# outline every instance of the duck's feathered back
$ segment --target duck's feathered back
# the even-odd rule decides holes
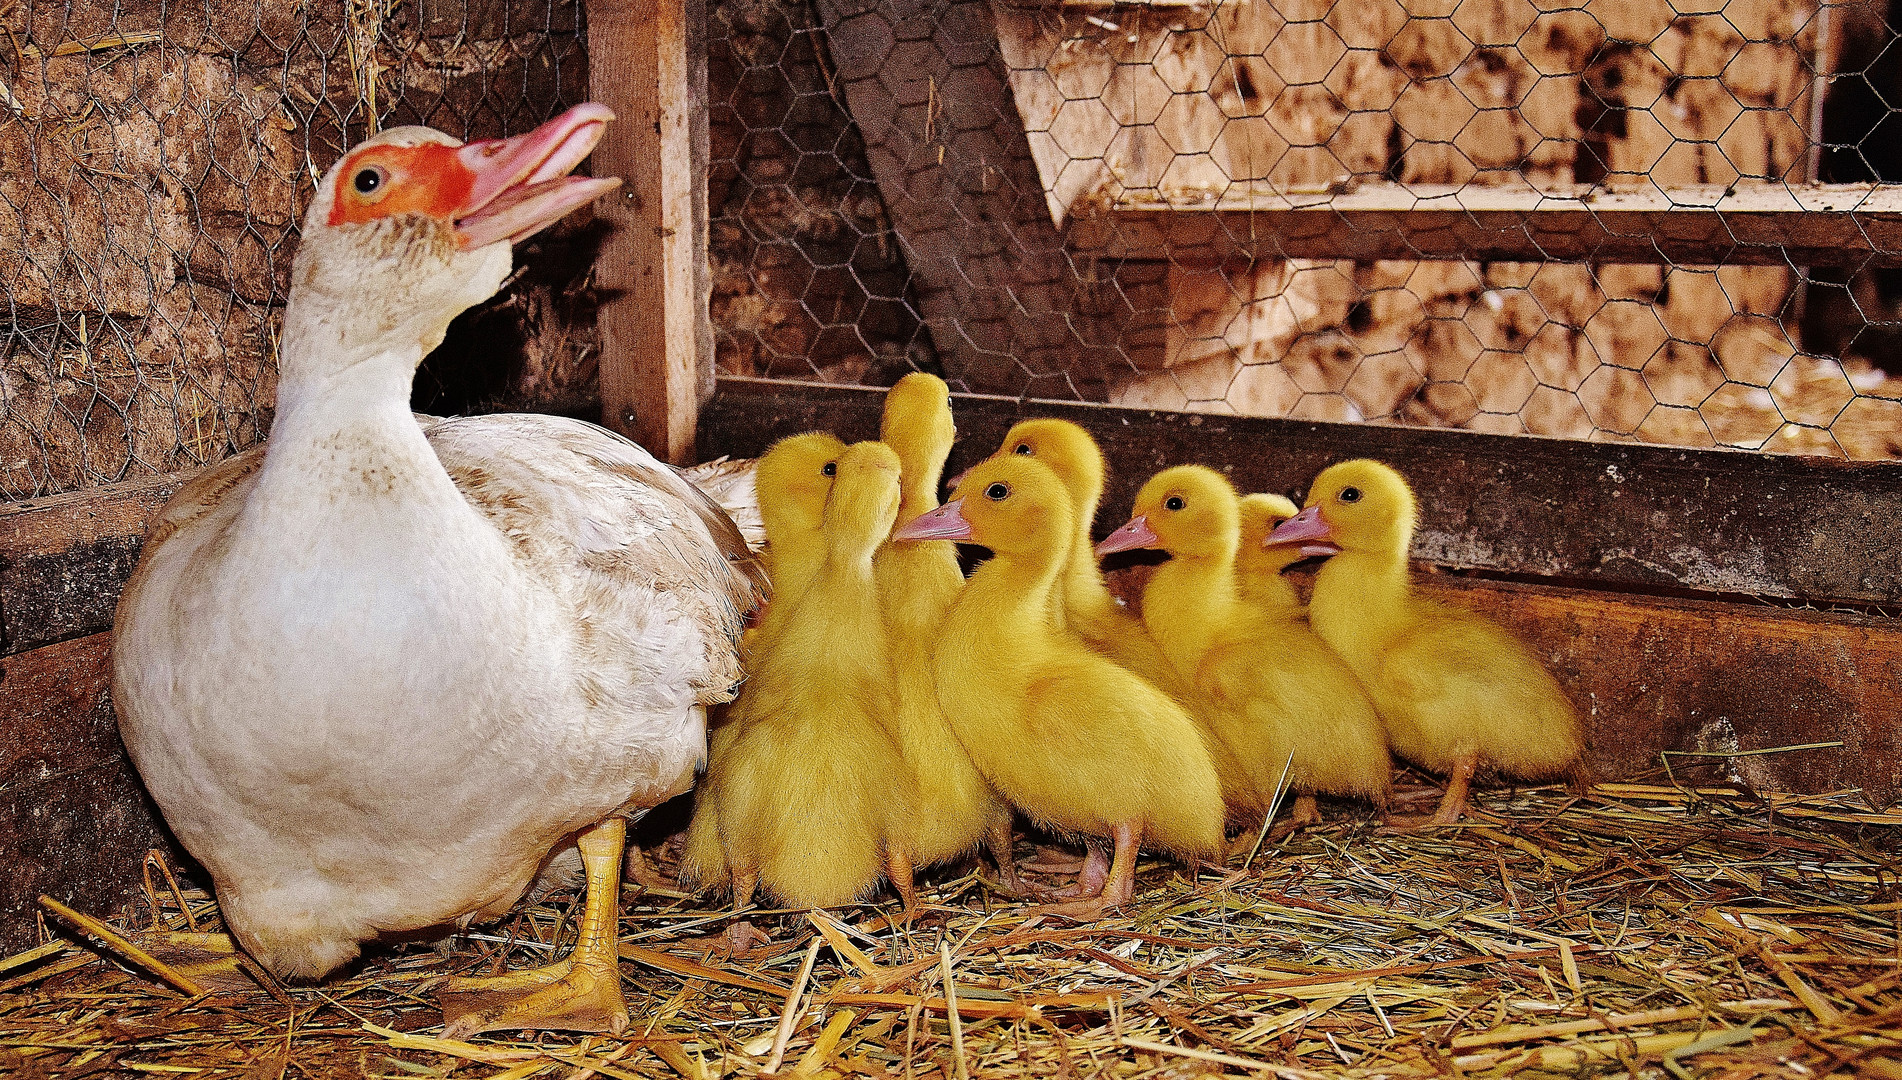
[[[702,703],[730,700],[743,676],[736,645],[744,616],[763,600],[767,587],[765,572],[735,525],[707,495],[637,445],[596,425],[565,417],[522,413],[441,420],[426,432],[441,462],[464,495],[520,546],[560,566],[559,580],[581,583],[583,608],[597,607],[600,617],[655,619],[701,637],[703,669],[689,676]],[[635,584],[658,601],[630,614],[621,602]]]

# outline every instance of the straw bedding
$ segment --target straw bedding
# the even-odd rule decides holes
[[[885,928],[881,909],[748,914],[774,941],[736,960],[721,949],[728,916],[697,899],[626,886],[620,939],[633,1025],[624,1038],[546,1033],[464,1043],[439,1040],[432,982],[443,974],[522,964],[565,949],[573,897],[558,894],[502,923],[444,943],[383,950],[344,982],[292,989],[258,981],[240,959],[217,954],[215,901],[149,866],[149,903],[86,931],[84,915],[47,911],[48,944],[0,962],[0,1074],[16,1077],[551,1077],[895,1076],[933,1078],[1235,1075],[1388,1077],[1600,1073],[1682,1077],[1902,1075],[1902,906],[1893,828],[1902,818],[1861,809],[1852,796],[1763,796],[1729,786],[1691,787],[1668,781],[1601,785],[1582,798],[1556,788],[1483,793],[1465,825],[1426,833],[1386,832],[1353,807],[1333,806],[1329,825],[1265,841],[1218,871],[1145,862],[1137,902],[1119,916],[1085,927],[1038,915],[968,868],[941,874],[926,890],[926,913],[910,927]],[[1025,839],[1018,857],[1054,880],[1076,853]],[[1435,790],[1403,782],[1400,799],[1430,808]],[[103,935],[124,936],[151,956],[135,960]]]

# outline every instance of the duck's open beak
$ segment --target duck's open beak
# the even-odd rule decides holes
[[[1117,552],[1154,547],[1160,545],[1160,539],[1143,515],[1134,518],[1114,531],[1095,547],[1095,554],[1100,557]]]
[[[1281,523],[1263,540],[1262,547],[1294,543],[1301,544],[1299,551],[1302,556],[1329,556],[1340,553],[1339,547],[1330,542],[1332,535],[1331,526],[1321,517],[1320,506],[1309,506],[1295,516]]]
[[[937,539],[956,540],[969,540],[972,535],[972,525],[962,514],[963,499],[955,499],[900,526],[890,535],[893,541],[911,541]]]
[[[468,194],[455,213],[457,239],[464,249],[474,249],[505,240],[518,243],[621,184],[620,178],[572,177],[568,175],[596,147],[614,113],[606,106],[592,102],[578,105],[528,133],[510,138],[472,142],[455,150],[457,160],[474,176]]]

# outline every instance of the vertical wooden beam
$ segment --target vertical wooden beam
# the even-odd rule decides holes
[[[620,175],[626,185],[609,199],[601,216],[615,227],[601,248],[595,280],[606,296],[600,310],[600,379],[604,424],[634,439],[665,460],[685,464],[692,456],[704,373],[712,358],[702,355],[701,323],[708,317],[695,265],[705,259],[705,245],[695,245],[695,206],[704,204],[705,172],[695,167],[693,115],[705,98],[693,92],[687,0],[588,0],[590,95],[615,110],[618,117],[593,154],[594,175]]]

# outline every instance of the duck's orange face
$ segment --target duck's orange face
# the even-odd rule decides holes
[[[1303,555],[1331,555],[1343,550],[1406,554],[1415,522],[1415,502],[1411,490],[1398,472],[1382,463],[1365,459],[1339,463],[1323,471],[1314,481],[1304,510],[1275,529],[1266,544],[1300,544]]]
[[[468,250],[503,241],[518,242],[620,184],[619,178],[572,177],[568,175],[594,148],[614,114],[604,106],[587,102],[521,136],[459,145],[427,129],[395,129],[352,150],[335,170],[327,224],[334,227],[366,224],[403,215],[418,215],[452,226],[458,247]]]
[[[1233,554],[1238,524],[1237,497],[1231,484],[1222,475],[1201,465],[1171,467],[1153,476],[1137,494],[1131,520],[1096,546],[1097,555],[1141,548],[1159,548],[1179,557],[1200,558]]]

